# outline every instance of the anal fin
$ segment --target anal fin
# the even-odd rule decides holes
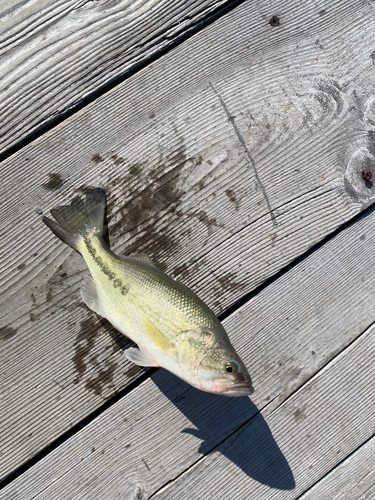
[[[160,366],[156,359],[150,354],[146,351],[142,350],[132,347],[125,350],[123,354],[127,359],[133,362],[139,366],[151,366],[156,367]]]
[[[92,310],[101,316],[105,317],[100,301],[97,290],[94,280],[90,277],[86,277],[83,281],[80,288],[81,296],[85,304]]]

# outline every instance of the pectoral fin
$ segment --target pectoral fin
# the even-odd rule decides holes
[[[150,339],[155,346],[165,353],[175,348],[175,345],[146,317],[143,321],[147,334]]]
[[[101,316],[105,317],[105,315],[98,295],[96,286],[94,280],[90,277],[86,277],[83,281],[80,288],[81,296],[85,304],[92,310]]]
[[[133,362],[139,366],[151,366],[156,367],[160,366],[156,359],[150,354],[146,351],[137,348],[131,347],[133,348],[126,349],[123,354],[127,359]]]

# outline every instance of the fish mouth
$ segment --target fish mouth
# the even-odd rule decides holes
[[[248,396],[254,393],[254,387],[248,384],[239,384],[235,386],[234,386],[227,390],[222,392],[222,394],[228,396],[233,397]]]

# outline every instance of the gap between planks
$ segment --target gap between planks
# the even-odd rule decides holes
[[[284,405],[288,404],[290,399],[307,385],[330,367],[330,365],[343,355],[357,343],[361,341],[361,338],[369,332],[375,326],[375,320],[362,332],[324,365],[320,368],[296,389],[290,393],[284,401],[280,405],[275,407],[271,412],[267,413],[267,409],[278,396],[274,397],[270,402],[244,422],[228,436],[209,450],[183,471],[182,471],[174,478],[168,481],[150,496],[149,495],[148,500],[152,499],[172,485],[179,479],[190,471],[196,468],[198,464],[206,459],[211,454],[220,448],[223,444],[227,442],[242,431],[247,426],[260,414],[265,414],[268,418],[275,412],[281,410]],[[323,476],[294,500],[298,500],[344,462],[366,443],[371,440],[373,436],[371,436],[344,458]]]
[[[146,372],[117,394],[111,397],[108,401],[88,415],[78,423],[34,456],[12,472],[0,481],[0,490],[4,488],[73,436],[95,419],[102,414],[159,370],[159,368],[149,368]],[[263,283],[237,301],[217,317],[222,321],[228,317],[258,295],[264,290],[301,263],[318,250],[337,237],[338,235],[365,218],[375,211],[375,207],[372,206],[352,218],[311,248],[306,252],[294,260],[274,275],[269,278]],[[174,479],[170,480],[151,495],[151,498],[168,485],[172,483],[202,460],[210,453],[216,449],[229,439],[252,420],[260,413],[264,413],[276,398],[276,395],[271,401],[249,419],[243,423],[228,436],[203,455],[193,464],[179,474]],[[347,349],[375,323],[371,323],[359,336],[354,339],[310,377],[292,392],[288,396],[280,405],[275,407],[269,414],[270,415],[279,408],[312,379],[323,370],[338,356]]]
[[[351,466],[351,461],[359,461],[363,464],[363,455],[369,450],[373,449],[372,471],[365,474],[375,473],[375,434],[366,440],[351,453],[311,486],[303,493],[296,498],[296,500],[314,500],[315,498],[319,498],[319,500],[332,500],[332,491],[324,491],[327,495],[323,497],[322,493],[327,487],[327,483],[331,481],[337,483],[337,479],[335,476],[340,474],[347,465]],[[347,483],[347,477],[345,477],[345,486],[342,488],[347,490],[348,496],[341,496],[345,493],[340,490],[340,500],[353,500],[352,493]],[[368,491],[367,485],[365,485],[366,491],[360,491],[361,497],[355,496],[359,499],[366,500],[361,496]],[[358,478],[353,478],[356,484],[355,485],[358,489]],[[375,476],[371,486],[371,488],[375,487]],[[318,493],[319,496],[315,495]]]
[[[21,149],[50,131],[81,111],[88,105],[113,89],[138,72],[167,54],[188,39],[223,16],[227,14],[243,3],[246,0],[229,0],[210,11],[209,5],[202,7],[202,11],[206,7],[208,10],[204,17],[197,19],[180,29],[175,33],[169,36],[165,36],[160,40],[161,31],[158,31],[154,37],[157,45],[159,39],[160,45],[156,51],[148,53],[144,56],[143,60],[133,62],[132,64],[125,66],[125,69],[120,67],[117,73],[109,76],[105,82],[100,84],[97,89],[93,90],[82,89],[81,94],[84,90],[83,96],[76,99],[73,103],[63,102],[58,105],[54,103],[54,107],[58,106],[60,109],[46,116],[42,122],[33,124],[25,134],[21,134],[15,143],[10,142],[0,154],[0,163],[19,151]],[[151,40],[147,40],[150,49],[152,46]],[[164,31],[168,31],[165,27]]]

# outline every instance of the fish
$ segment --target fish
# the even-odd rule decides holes
[[[254,390],[247,368],[234,349],[223,326],[210,308],[187,286],[158,269],[147,254],[118,255],[111,251],[103,236],[106,196],[105,190],[99,187],[90,189],[85,193],[85,202],[78,196],[74,197],[69,205],[59,206],[50,210],[51,218],[44,216],[42,220],[58,238],[82,255],[91,274],[83,279],[80,290],[82,298],[87,307],[110,322],[114,327],[139,346],[125,349],[124,356],[138,366],[163,367],[197,389],[211,393],[234,397],[251,395]]]

